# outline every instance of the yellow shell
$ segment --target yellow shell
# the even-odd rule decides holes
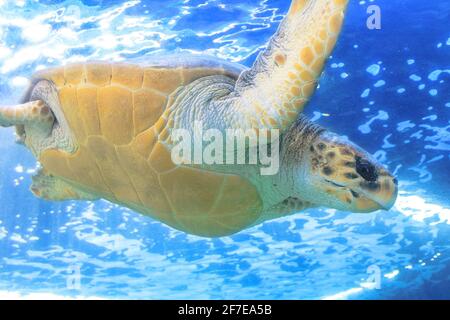
[[[158,138],[165,124],[162,115],[170,95],[179,87],[205,76],[215,74],[229,74],[224,69],[208,67],[151,67],[122,63],[101,63],[78,64],[42,71],[35,76],[35,80],[51,80],[57,89],[61,107],[77,146],[77,151],[72,154],[52,149],[44,151],[38,160],[48,172],[70,183],[77,188],[128,207],[159,220],[173,227],[193,234],[210,237],[228,235],[239,231],[252,224],[261,215],[262,203],[256,188],[247,180],[240,176],[216,173],[199,169],[174,165],[171,160],[170,153]]]

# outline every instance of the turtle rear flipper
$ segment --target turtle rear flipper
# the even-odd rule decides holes
[[[251,225],[254,226],[264,222],[276,219],[297,213],[306,209],[311,208],[317,207],[318,206],[307,201],[302,200],[295,197],[288,197],[279,203],[273,206],[267,210],[263,212],[259,219]]]
[[[98,198],[93,195],[89,194],[78,189],[70,184],[59,178],[46,173],[44,170],[40,170],[37,175],[32,177],[32,184],[30,189],[34,195],[38,197],[43,199],[55,201],[74,200],[97,200]]]

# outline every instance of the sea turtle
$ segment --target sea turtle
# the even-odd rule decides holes
[[[265,49],[250,69],[215,58],[183,55],[153,58],[146,61],[121,63],[91,62],[68,65],[38,72],[33,79],[21,105],[0,108],[0,126],[16,126],[17,137],[30,149],[41,165],[41,170],[33,179],[31,190],[36,196],[52,200],[81,199],[91,200],[103,198],[159,220],[177,229],[200,236],[215,237],[229,235],[267,220],[288,215],[308,207],[323,206],[354,212],[369,212],[392,207],[397,195],[397,180],[367,153],[347,140],[318,126],[301,116],[301,112],[314,91],[326,60],[335,45],[343,20],[348,0],[293,0],[289,11]],[[198,121],[205,127],[222,133],[229,129],[250,129],[259,134],[264,130],[280,130],[279,144],[280,168],[275,175],[261,175],[260,164],[175,164],[172,151],[177,143],[171,137],[175,129],[184,129],[192,134]]]

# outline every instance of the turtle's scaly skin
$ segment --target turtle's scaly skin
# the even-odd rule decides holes
[[[177,88],[203,76],[226,73],[222,69],[176,68],[169,69],[146,67],[130,64],[89,63],[73,65],[50,70],[36,75],[36,80],[47,80],[52,82],[57,89],[61,107],[78,147],[75,153],[71,154],[55,149],[43,151],[39,160],[48,173],[65,180],[78,189],[127,206],[164,222],[178,229],[202,236],[219,236],[234,233],[252,224],[261,214],[261,200],[254,186],[240,176],[223,174],[173,165],[169,151],[159,140],[164,121],[160,118],[171,95]]]

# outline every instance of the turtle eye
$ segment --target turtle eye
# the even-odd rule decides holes
[[[367,181],[368,181],[372,182],[377,180],[378,176],[375,166],[366,160],[361,158],[362,157],[356,157],[356,169],[357,173],[361,176]]]

